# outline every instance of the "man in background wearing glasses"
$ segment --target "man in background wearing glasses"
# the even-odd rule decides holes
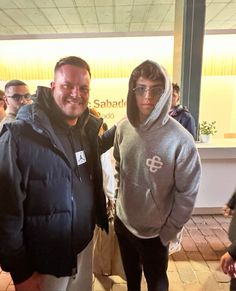
[[[5,123],[9,123],[14,121],[16,117],[16,115],[21,106],[32,102],[31,99],[31,95],[30,95],[28,86],[22,81],[20,80],[12,80],[8,82],[7,82],[5,86],[5,95],[4,99],[7,107],[6,113],[7,111],[7,113],[5,117],[0,123],[0,130],[1,132],[3,126]]]

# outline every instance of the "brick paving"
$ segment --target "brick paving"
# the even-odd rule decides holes
[[[226,218],[221,215],[193,215],[185,227],[183,235],[182,248],[179,252],[172,254],[170,258],[168,270],[168,275],[170,283],[170,291],[212,291],[229,290],[229,277],[222,272],[219,267],[219,258],[224,253],[225,249],[229,244],[227,233],[230,221],[230,218]],[[94,291],[126,291],[126,282],[118,276],[100,276],[95,278],[94,287]],[[0,270],[0,291],[13,291],[15,290],[8,273],[4,272]],[[142,281],[142,291],[146,291],[147,289],[144,278]]]

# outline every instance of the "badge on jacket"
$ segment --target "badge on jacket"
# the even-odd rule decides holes
[[[83,150],[75,153],[76,157],[77,165],[81,165],[85,163],[86,163],[86,157],[84,152]]]

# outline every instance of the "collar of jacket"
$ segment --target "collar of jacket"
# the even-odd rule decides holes
[[[170,109],[172,110],[169,111],[169,115],[173,117],[174,116],[176,116],[183,111],[189,112],[189,111],[186,106],[183,106],[179,104],[179,105],[176,106]]]

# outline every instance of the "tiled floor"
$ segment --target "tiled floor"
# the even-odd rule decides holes
[[[170,256],[168,273],[170,284],[170,291],[181,291],[185,290],[190,291],[212,291],[229,290],[229,278],[219,269],[219,258],[224,252],[225,248],[229,243],[227,234],[230,218],[226,218],[221,215],[203,215],[205,216],[194,215],[187,224],[184,232],[181,251]],[[107,290],[112,291],[126,291],[126,285],[124,280],[117,276],[112,276],[108,277],[103,276],[95,278],[94,291],[103,291]],[[10,275],[0,270],[0,291],[13,291],[14,287],[11,282]],[[142,291],[147,291],[146,287],[145,280],[143,280]]]

